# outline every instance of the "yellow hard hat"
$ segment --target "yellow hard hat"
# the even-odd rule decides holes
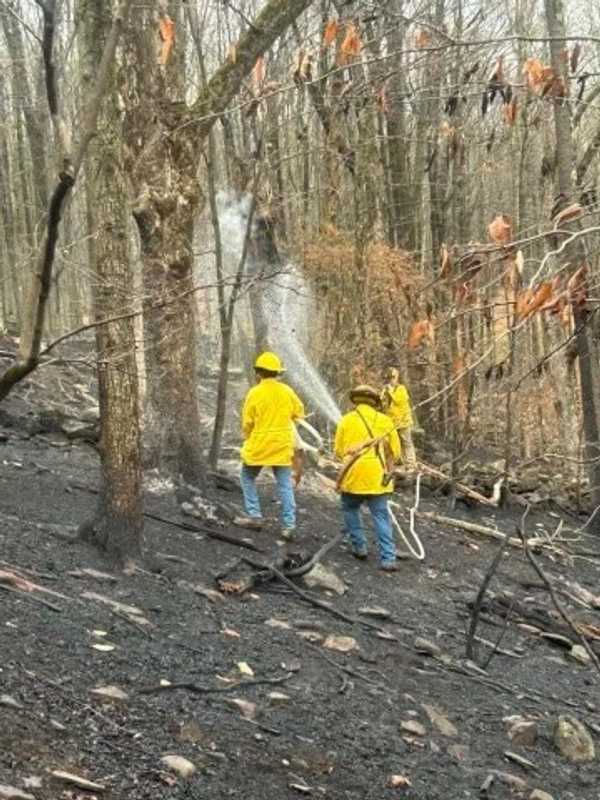
[[[285,371],[281,361],[275,353],[271,352],[265,352],[258,356],[254,364],[255,369],[262,369],[271,372],[281,373]]]

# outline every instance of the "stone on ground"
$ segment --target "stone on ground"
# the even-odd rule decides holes
[[[576,717],[568,715],[559,716],[555,732],[554,742],[560,753],[566,758],[575,763],[589,762],[595,759],[595,747],[591,736],[586,728]]]
[[[538,735],[538,727],[536,722],[532,720],[528,720],[521,718],[517,718],[510,722],[508,728],[508,735],[511,741],[515,746],[524,747],[534,747],[537,741]]]
[[[590,656],[585,648],[581,645],[573,645],[568,654],[570,658],[580,663],[585,664],[589,664],[591,660]]]
[[[318,563],[303,577],[304,583],[310,588],[321,588],[332,591],[341,596],[347,591],[347,586],[335,573],[327,569],[322,564]]]
[[[190,761],[182,756],[174,755],[166,755],[161,758],[161,762],[169,769],[184,778],[190,777],[196,770],[196,766]]]
[[[422,704],[422,706],[434,727],[444,736],[452,737],[458,735],[458,730],[442,712],[432,705]]]
[[[529,797],[529,800],[554,800],[553,796],[548,793],[544,791],[539,789],[535,789]]]
[[[441,649],[435,644],[429,640],[417,636],[414,643],[414,647],[417,652],[432,656],[437,656],[441,655]]]
[[[128,694],[116,686],[112,685],[103,686],[92,689],[90,692],[95,698],[101,702],[106,702],[119,703],[127,701],[128,697]]]
[[[0,797],[3,800],[35,800],[34,796],[28,793],[26,793],[16,787],[5,785],[0,785]]]
[[[426,736],[426,730],[424,726],[420,723],[415,720],[410,720],[408,721],[401,721],[400,726],[402,731],[413,735],[420,736]]]

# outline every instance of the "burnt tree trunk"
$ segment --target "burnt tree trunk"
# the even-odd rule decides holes
[[[118,561],[126,563],[141,556],[143,530],[141,452],[134,319],[130,317],[96,327],[97,365],[100,417],[101,486],[94,520],[81,526],[81,535],[94,543]],[[90,231],[92,266],[95,275],[94,302],[96,320],[102,320],[131,312],[134,300],[133,275],[128,237],[128,207],[120,130],[121,116],[116,104],[110,99],[103,105],[98,134],[90,146],[90,159],[88,169],[88,191],[93,199],[94,229]],[[88,76],[93,75],[100,58],[102,46],[110,27],[112,0],[87,0],[85,12],[86,64]],[[117,88],[114,67],[110,89]]]

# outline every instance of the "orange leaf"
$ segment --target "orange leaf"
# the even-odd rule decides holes
[[[166,65],[169,59],[175,38],[175,23],[168,15],[164,14],[160,16],[159,25],[159,34],[162,41],[161,51],[159,57],[159,64]]]
[[[538,58],[528,58],[523,67],[523,72],[526,76],[529,87],[535,92],[539,92],[551,85],[554,79],[554,73],[551,67],[545,66]]]
[[[386,86],[384,85],[377,91],[376,96],[377,108],[381,113],[386,114],[389,112],[389,104],[388,102]]]
[[[449,252],[446,244],[442,244],[441,249],[441,261],[440,278],[445,279],[449,274],[451,270],[452,265]]]
[[[422,29],[415,37],[415,43],[416,47],[421,48],[425,48],[429,46],[432,42],[431,35],[427,31]]]
[[[260,55],[257,59],[253,68],[252,75],[252,80],[255,91],[258,92],[263,83],[265,79],[266,73],[266,68],[264,56]]]
[[[566,286],[566,290],[571,303],[583,306],[587,299],[587,265],[583,263],[569,279]]]
[[[500,245],[506,245],[512,240],[512,221],[509,216],[502,214],[496,216],[489,226],[488,229],[490,237],[495,244]]]
[[[523,319],[533,314],[544,306],[549,301],[552,296],[552,284],[549,282],[543,282],[536,288],[527,290],[528,295],[521,312],[518,316]],[[517,300],[517,307],[519,305]]]
[[[516,299],[515,310],[515,318],[518,320],[523,319],[526,315],[528,306],[533,296],[533,290],[529,288],[519,294]]]
[[[424,339],[427,339],[432,345],[434,342],[434,330],[432,322],[428,319],[414,323],[410,330],[408,340],[408,347],[413,349],[419,346]]]
[[[504,118],[506,123],[512,126],[515,123],[517,114],[517,99],[513,98],[511,101],[503,106],[503,112]]]
[[[577,203],[575,203],[565,208],[557,214],[554,220],[554,229],[556,230],[560,225],[578,218],[583,212],[583,208]]]
[[[347,63],[360,53],[362,48],[362,44],[356,25],[352,22],[348,22],[346,29],[346,35],[340,47],[341,59],[341,63]]]
[[[328,46],[335,42],[338,32],[339,27],[338,20],[334,18],[330,20],[327,24],[325,28],[324,35],[324,45]]]

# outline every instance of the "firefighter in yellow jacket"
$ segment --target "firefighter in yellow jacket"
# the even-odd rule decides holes
[[[394,462],[399,459],[401,452],[400,442],[389,417],[379,411],[380,397],[378,391],[367,385],[360,385],[351,390],[350,397],[355,409],[344,415],[337,426],[334,449],[336,457],[347,464],[370,440],[382,438],[382,442],[365,450],[342,474],[340,485],[342,510],[346,527],[351,539],[353,555],[360,559],[367,559],[367,543],[360,519],[360,508],[365,502],[370,511],[378,540],[380,564],[381,569],[387,572],[397,571],[395,542],[388,507],[388,498],[393,489],[393,483],[387,480],[386,472],[391,465],[387,460]]]
[[[292,474],[292,461],[294,449],[294,421],[304,417],[304,407],[297,395],[290,387],[278,380],[284,370],[278,355],[265,351],[255,361],[254,368],[259,382],[248,391],[242,408],[242,430],[244,442],[241,452],[242,467],[241,472],[241,484],[247,516],[237,517],[233,524],[257,530],[261,530],[263,519],[255,481],[263,467],[271,467],[275,477],[282,509],[283,538],[290,539],[294,537],[296,522],[296,510]]]
[[[413,418],[409,394],[405,385],[401,383],[399,372],[396,368],[389,368],[386,377],[387,382],[381,396],[383,409],[392,420],[397,430],[401,441],[403,460],[407,470],[415,470],[417,466],[416,454],[412,438]]]

